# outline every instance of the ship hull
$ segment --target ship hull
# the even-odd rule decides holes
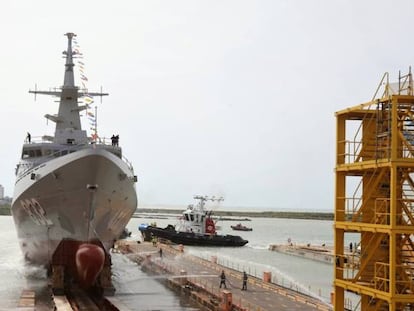
[[[61,241],[66,239],[84,242],[95,240],[99,240],[107,252],[113,246],[113,242],[119,237],[130,219],[137,206],[137,199],[133,173],[130,167],[118,157],[106,150],[90,147],[43,163],[24,174],[16,181],[12,211],[21,248],[26,260],[34,264],[47,265],[51,262],[53,254]]]

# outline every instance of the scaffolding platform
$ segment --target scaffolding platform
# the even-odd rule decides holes
[[[398,83],[390,83],[388,72],[384,75],[371,101],[366,103],[342,110],[336,113],[337,125],[335,183],[335,268],[334,281],[335,291],[334,310],[345,310],[344,302],[348,291],[358,294],[360,298],[358,306],[359,310],[413,310],[414,306],[414,149],[414,100],[411,67],[407,75],[399,74]],[[354,263],[347,258],[345,241],[356,236],[359,241],[354,249]]]

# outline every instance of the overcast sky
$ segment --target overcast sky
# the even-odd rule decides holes
[[[0,99],[1,115],[0,184],[4,185],[6,195],[13,196],[14,172],[27,130],[34,137],[54,133],[54,124],[46,122],[44,115],[57,113],[57,105],[50,96],[38,96],[36,101],[27,91],[36,87],[43,90],[63,85],[64,63],[61,52],[66,48],[67,40],[63,33],[75,32],[83,55],[89,90],[97,90],[101,87],[111,95],[98,104],[98,129],[101,136],[119,135],[124,154],[133,164],[139,179],[137,186],[140,205],[188,205],[194,194],[221,195],[225,197],[223,207],[269,209],[316,210],[334,211],[335,111],[370,100],[384,72],[388,71],[394,80],[414,63],[414,46],[412,33],[414,1],[307,0],[235,1],[218,0],[158,1],[28,1],[3,1],[0,7],[1,50]]]

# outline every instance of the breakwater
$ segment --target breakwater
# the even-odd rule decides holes
[[[334,220],[334,214],[330,212],[307,212],[285,211],[260,211],[256,212],[252,211],[214,211],[214,215],[222,220],[226,220],[227,217],[241,217],[274,218],[306,219],[325,220]],[[142,213],[157,214],[181,214],[184,209],[176,209],[154,208],[138,208],[136,217],[140,217]]]
[[[309,259],[314,260],[332,265],[334,262],[334,258],[333,247],[329,246],[314,246],[306,245],[284,244],[269,244],[269,250],[273,251],[277,251],[283,253],[301,257]]]

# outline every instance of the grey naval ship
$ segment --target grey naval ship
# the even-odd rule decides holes
[[[85,88],[75,87],[74,60],[77,56],[77,51],[72,47],[75,34],[67,32],[68,46],[64,53],[65,65],[63,86],[49,91],[29,91],[30,93],[47,95],[58,97],[59,106],[57,114],[44,116],[49,120],[55,122],[55,136],[44,136],[37,141],[29,138],[23,145],[20,161],[16,168],[16,178],[12,206],[12,213],[22,253],[28,263],[45,266],[52,275],[53,287],[56,291],[62,290],[68,279],[85,287],[99,286],[110,290],[110,249],[122,233],[137,207],[136,180],[132,165],[123,157],[121,147],[116,143],[108,143],[95,135],[91,139],[83,129],[82,131],[80,113],[88,109],[88,105],[79,105],[83,96],[103,96],[109,94],[100,92],[90,92]]]

